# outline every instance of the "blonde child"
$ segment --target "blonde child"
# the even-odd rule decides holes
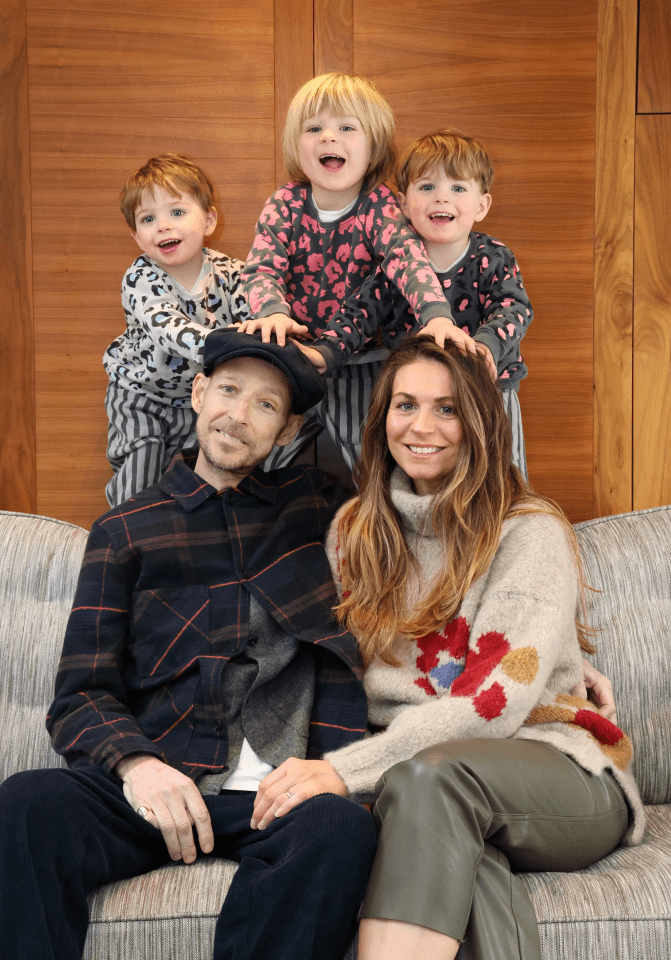
[[[415,233],[407,226],[394,196],[384,182],[393,172],[394,123],[391,108],[366,78],[330,73],[312,79],[298,91],[289,108],[283,138],[284,161],[292,179],[269,199],[258,221],[255,240],[243,272],[251,319],[241,327],[248,333],[260,328],[266,341],[274,333],[282,345],[286,336],[304,336],[309,342],[322,334],[337,311],[378,265],[407,303],[417,324],[442,343],[447,336],[463,350],[475,350],[471,338],[454,324],[442,288]],[[351,469],[360,453],[360,430],[368,408],[370,394],[384,351],[368,350],[351,359],[333,378],[328,375],[325,401],[306,415],[304,425],[297,439],[273,457],[270,464],[277,467],[289,461],[301,446],[325,426]],[[320,372],[327,371],[330,347],[307,351]]]
[[[483,355],[502,393],[513,434],[513,462],[527,478],[526,460],[518,388],[528,371],[520,353],[520,344],[534,315],[513,253],[503,243],[482,232],[473,232],[474,224],[483,220],[490,207],[494,169],[487,151],[479,141],[450,128],[416,139],[405,150],[396,169],[399,205],[421,239],[450,305],[455,322],[473,339],[477,351]],[[338,344],[331,354],[331,370],[336,370],[380,327],[384,344],[390,349],[409,332],[419,332],[420,327],[404,299],[379,269],[369,277],[341,313],[334,316],[323,337],[314,346],[321,350],[324,343]]]
[[[159,480],[176,451],[195,442],[195,415],[191,406],[191,385],[201,361],[204,340],[209,331],[246,318],[247,310],[241,282],[242,262],[203,247],[204,238],[212,234],[217,222],[212,183],[202,169],[185,157],[171,154],[153,158],[131,176],[120,193],[120,208],[142,253],[126,272],[122,284],[122,302],[127,324],[125,332],[111,343],[102,359],[109,378],[105,404],[109,419],[107,457],[115,473],[105,489],[110,506],[115,506]]]

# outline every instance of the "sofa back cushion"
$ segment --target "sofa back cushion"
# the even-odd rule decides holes
[[[64,766],[63,760],[53,751],[45,726],[46,712],[52,701],[56,670],[88,535],[84,529],[58,520],[16,513],[0,512],[0,698],[0,728],[4,737],[0,754],[0,782],[14,772],[34,768]]]
[[[650,804],[671,803],[671,593],[671,505],[589,521],[575,526],[584,565],[587,584],[601,592],[587,591],[588,621],[600,631],[594,640],[598,652],[592,659],[598,669],[612,680],[618,712],[618,724],[630,735],[634,748],[634,773],[644,802]]]

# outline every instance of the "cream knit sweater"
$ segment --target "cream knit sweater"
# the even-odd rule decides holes
[[[595,775],[608,768],[624,790],[632,815],[626,842],[639,842],[644,830],[644,811],[630,770],[631,746],[625,734],[598,713],[594,705],[569,693],[582,674],[582,656],[574,626],[578,595],[578,578],[572,550],[560,523],[550,515],[530,514],[504,521],[500,542],[489,569],[469,588],[457,615],[442,631],[410,641],[399,638],[393,650],[402,665],[396,668],[374,660],[365,671],[370,723],[385,730],[325,755],[357,800],[375,796],[375,784],[386,769],[433,744],[451,739],[475,737],[536,739],[552,744]],[[430,523],[431,498],[416,495],[406,474],[397,467],[391,477],[392,500],[400,517],[408,544],[421,569],[416,583],[408,585],[411,597],[431,582],[441,562],[441,549]],[[340,510],[330,527],[326,546],[336,586],[341,591],[339,535]]]

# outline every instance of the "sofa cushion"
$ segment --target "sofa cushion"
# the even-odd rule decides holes
[[[531,897],[538,920],[543,960],[557,960],[605,957],[640,958],[644,960],[668,960],[671,934],[671,809],[668,805],[646,807],[648,825],[644,842],[638,846],[619,848],[606,858],[586,869],[572,873],[524,873],[519,875]]]
[[[0,754],[0,782],[14,772],[34,768],[63,766],[64,762],[53,750],[45,726],[46,711],[53,698],[55,672],[88,535],[83,528],[52,519],[17,513],[0,512],[0,608],[3,612],[0,628],[0,722],[5,748]]]
[[[588,521],[576,526],[587,582],[593,589],[587,591],[588,621],[599,631],[595,639],[597,652],[592,661],[612,681],[618,712],[618,724],[630,735],[634,748],[634,772],[644,803],[658,804],[671,802],[671,671],[667,668],[671,651],[671,505],[649,510]]]

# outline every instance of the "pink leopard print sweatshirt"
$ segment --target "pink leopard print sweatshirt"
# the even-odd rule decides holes
[[[536,739],[550,743],[596,775],[608,768],[620,783],[633,814],[627,842],[639,842],[644,828],[644,811],[629,766],[632,752],[628,736],[598,713],[594,705],[569,693],[582,674],[582,656],[574,627],[579,585],[572,551],[560,523],[549,515],[533,514],[510,518],[503,525],[500,544],[488,570],[469,588],[457,616],[440,631],[411,641],[398,638],[394,651],[402,663],[398,668],[374,661],[365,671],[364,682],[369,701],[369,721],[383,731],[326,755],[354,797],[371,798],[378,779],[387,768],[440,741],[471,737]],[[392,500],[401,518],[408,544],[420,564],[420,574],[410,588],[410,598],[432,579],[441,561],[441,548],[429,521],[431,497],[417,497],[406,474],[396,467],[391,480]],[[336,585],[342,592],[338,525],[341,511],[330,526],[326,547]]]
[[[255,239],[243,271],[243,282],[252,318],[261,318],[277,312],[292,316],[309,327],[311,340],[322,334],[330,318],[361,285],[363,281],[378,265],[407,302],[415,318],[423,325],[436,316],[452,317],[442,287],[429,263],[422,241],[407,223],[392,192],[383,184],[372,191],[361,194],[354,209],[333,223],[322,223],[313,203],[310,186],[288,183],[268,199],[257,224]]]

